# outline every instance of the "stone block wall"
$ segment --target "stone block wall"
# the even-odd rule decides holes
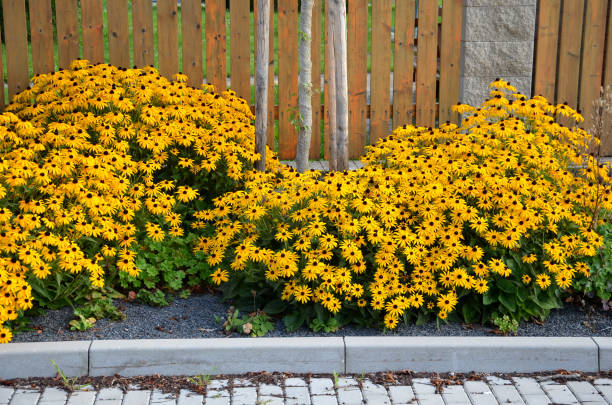
[[[464,0],[462,39],[462,59],[460,101],[473,105],[479,104],[488,97],[489,83],[499,77],[508,80],[521,92],[527,95],[531,94],[532,71],[534,59],[534,48],[537,0]]]

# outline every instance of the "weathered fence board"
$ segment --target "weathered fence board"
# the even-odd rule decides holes
[[[188,76],[188,85],[198,88],[202,87],[203,79],[203,55],[202,22],[202,6],[200,0],[182,0],[181,4],[182,42],[190,46],[182,46],[182,72]]]
[[[133,48],[133,53],[134,65],[138,67],[143,67],[155,64],[154,55],[154,41],[153,18],[152,2],[149,0],[132,0]]]
[[[401,2],[396,2],[395,51],[394,61],[393,94],[393,125],[396,126],[412,123],[413,118],[412,114],[413,98],[413,83],[415,51],[414,45],[415,19],[415,14],[416,0],[406,0]]]
[[[157,0],[157,19],[158,33],[157,37],[158,45],[158,62],[160,73],[169,78],[179,72],[178,47],[178,21],[177,0]]]
[[[251,98],[250,85],[250,17],[250,4],[249,0],[230,0],[230,42],[231,46],[230,51],[230,70],[231,86],[238,96],[250,102]]]
[[[54,55],[54,47],[53,28],[51,0],[39,0],[35,3],[30,0],[30,24],[33,73],[36,74],[48,73],[55,70]],[[102,15],[100,13],[100,20]]]
[[[534,88],[534,94],[544,96],[549,100],[554,101],[555,95],[555,84],[557,64],[557,55],[559,36],[559,28],[561,8],[561,0],[541,0],[540,5],[538,18],[537,45],[537,49],[535,61]]]
[[[416,101],[417,105],[416,114],[416,124],[420,126],[434,126],[436,113],[436,92],[437,48],[438,26],[437,22],[438,10],[438,3],[434,1],[419,1],[418,42],[417,56],[416,91]]]
[[[206,0],[205,6],[206,30],[206,55],[207,83],[215,86],[218,91],[224,91],[226,88],[226,79],[227,75],[226,64],[226,31],[225,10],[226,12],[225,0]]]
[[[278,151],[280,159],[294,159],[297,145],[297,130],[294,123],[297,119],[297,95],[298,89],[297,85],[298,67],[298,4],[293,0],[278,0],[278,46],[279,50],[278,57],[278,100],[279,110]]]
[[[557,87],[557,102],[561,103],[566,102],[573,106],[577,106],[579,79],[579,72],[582,41],[582,18],[575,18],[583,15],[584,5],[584,1],[565,1],[563,6],[559,55],[557,82],[563,84]]]
[[[321,37],[322,15],[322,0],[314,0],[313,4],[312,25],[311,33],[312,41],[311,46],[312,68],[312,132],[310,150],[310,159],[319,159],[321,150],[321,68]]]
[[[128,6],[127,0],[107,0],[108,14],[108,26],[109,59],[110,63],[117,66],[126,68],[131,67],[130,62],[129,31]]]
[[[379,139],[388,135],[391,116],[390,111],[390,95],[391,53],[392,0],[378,0],[372,2],[372,38],[371,61],[371,73],[370,80],[371,90],[370,103],[371,109],[370,132],[370,143],[373,144]]]
[[[351,55],[351,62],[348,66],[349,110],[349,157],[353,159],[362,155],[364,149],[367,129],[366,123],[367,85],[367,64],[368,50],[366,45],[368,41],[368,32],[362,28],[368,25],[368,0],[349,0],[347,13],[348,15],[348,34],[347,38],[348,46],[348,55]]]
[[[29,84],[28,61],[28,50],[26,21],[25,0],[2,0],[5,33],[7,33],[5,43],[7,57],[6,64],[8,83],[8,92],[10,97],[22,91],[27,88]]]
[[[73,60],[78,58],[80,54],[79,39],[78,12],[78,5],[77,0],[55,0],[56,12],[56,21],[58,49],[59,68],[68,68],[70,64]],[[17,36],[16,32],[14,35]]]
[[[462,16],[463,0],[447,0],[443,2],[442,15],[442,22],[440,44],[440,67],[439,90],[439,123],[449,122],[459,123],[459,115],[452,112],[452,108],[459,100],[460,66],[461,54],[455,50],[461,48]],[[435,87],[435,77],[433,81]]]

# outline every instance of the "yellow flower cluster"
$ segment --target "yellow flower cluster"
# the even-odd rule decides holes
[[[173,82],[163,78],[154,68],[124,69],[104,64],[93,65],[83,60],[76,60],[70,69],[34,77],[30,88],[17,95],[0,118],[0,342],[10,341],[11,333],[3,324],[16,318],[20,312],[32,307],[32,293],[26,277],[45,278],[55,272],[86,273],[93,286],[103,286],[106,265],[111,264],[132,275],[137,275],[134,245],[146,235],[156,241],[163,240],[167,231],[172,235],[182,235],[182,219],[175,206],[196,199],[208,190],[196,190],[162,175],[167,169],[179,167],[192,176],[202,176],[208,172],[223,168],[232,180],[241,180],[259,156],[254,152],[253,116],[247,104],[232,92],[216,93],[211,86],[204,86],[204,90],[187,87],[185,75],[177,75]]]
[[[560,115],[579,117],[568,106],[553,106],[541,97],[528,99],[502,80],[492,83],[491,98],[478,108],[460,104],[457,109],[465,115],[461,126],[447,124],[438,129],[403,126],[368,150],[364,169],[348,172],[331,172],[323,176],[317,172],[298,173],[289,168],[255,175],[246,185],[246,189],[215,199],[215,208],[196,213],[204,221],[211,221],[215,236],[200,238],[196,249],[206,252],[209,265],[219,267],[213,278],[218,284],[229,279],[226,267],[235,272],[250,272],[249,279],[264,279],[278,291],[282,299],[297,304],[320,305],[335,314],[344,308],[365,309],[382,315],[386,328],[394,328],[406,311],[434,312],[444,320],[465,293],[484,294],[500,280],[515,280],[518,286],[535,279],[541,289],[549,287],[552,278],[558,287],[567,288],[578,272],[588,276],[588,267],[578,259],[594,255],[603,240],[593,229],[597,210],[612,210],[609,171],[581,151],[587,147],[588,135],[581,129],[564,127],[554,118]],[[585,164],[579,176],[571,173],[568,166]]]

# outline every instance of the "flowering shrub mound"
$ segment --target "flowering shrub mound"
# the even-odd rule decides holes
[[[252,305],[253,299],[268,300],[265,312],[286,312],[285,324],[293,330],[306,322],[316,329],[330,329],[347,321],[368,324],[384,321],[386,328],[395,328],[399,321],[412,318],[460,316],[469,322],[477,320],[486,321],[505,313],[519,320],[534,316],[545,317],[549,310],[560,305],[560,293],[570,287],[574,279],[590,274],[584,259],[595,254],[604,241],[594,230],[603,213],[612,209],[609,171],[583,152],[590,138],[584,130],[561,126],[554,117],[565,116],[578,122],[582,117],[565,105],[552,106],[542,97],[527,99],[505,81],[492,82],[491,98],[478,108],[462,105],[456,109],[467,116],[459,127],[450,123],[438,129],[404,126],[372,147],[363,159],[366,166],[358,171],[298,174],[289,168],[255,175],[243,189],[215,199],[215,207],[195,214],[207,222],[211,237],[202,237],[196,248],[206,253],[209,265],[218,267],[213,276],[215,283],[226,283],[226,295]],[[569,166],[585,164],[575,175]]]
[[[33,287],[37,300],[49,303],[71,294],[78,294],[87,284],[102,288],[106,271],[116,267],[123,273],[136,277],[140,271],[135,262],[136,251],[141,243],[163,241],[166,235],[179,236],[184,233],[182,221],[192,222],[194,210],[206,207],[212,197],[231,190],[244,179],[258,157],[254,152],[253,117],[246,103],[231,92],[215,93],[213,87],[205,86],[204,91],[185,86],[185,75],[177,75],[175,81],[168,81],[152,69],[122,69],[102,64],[94,66],[83,60],[74,62],[69,70],[34,77],[30,88],[17,95],[0,118],[0,343],[12,339],[7,324],[33,305]]]

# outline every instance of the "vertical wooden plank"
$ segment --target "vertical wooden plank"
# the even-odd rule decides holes
[[[297,113],[297,102],[298,48],[298,39],[297,35],[298,19],[297,2],[293,0],[278,0],[278,39],[279,43],[278,80],[279,122],[279,159],[295,159],[297,140],[297,131],[292,122]]]
[[[207,83],[215,86],[218,92],[226,90],[227,71],[226,66],[226,31],[225,18],[226,4],[225,0],[206,0],[205,8],[206,28],[206,51]]]
[[[266,138],[268,147],[273,151],[275,151],[275,101],[274,97],[275,91],[274,53],[274,13],[275,15],[274,1],[270,0],[270,22],[269,45],[269,55],[268,59],[269,63],[268,92],[268,113],[267,134]],[[255,21],[257,21],[257,8],[256,4],[257,0],[254,0]],[[255,31],[254,33],[257,39],[257,25],[254,26]],[[254,52],[257,53],[257,42],[255,39],[255,47]]]
[[[577,108],[578,90],[583,21],[584,1],[565,0],[563,6],[561,29],[561,37],[559,53],[559,61],[557,81],[557,92],[556,103],[562,103],[566,102],[574,108]]]
[[[416,0],[405,0],[396,2],[395,29],[395,38],[394,75],[393,82],[394,86],[393,101],[393,127],[397,127],[405,124],[412,124],[413,90],[414,61],[415,57],[414,39],[415,27]],[[461,22],[459,22],[459,31],[461,28]]]
[[[4,28],[6,43],[5,42],[7,60],[6,62],[8,81],[9,98],[29,87],[28,58],[27,31],[26,23],[25,0],[2,0],[3,10]]]
[[[109,63],[119,67],[130,67],[129,38],[129,30],[128,7],[127,0],[107,0],[109,48]]]
[[[368,0],[348,0],[348,32],[347,41],[349,62],[348,67],[349,109],[349,157],[353,159],[358,158],[363,154],[366,138],[366,125],[367,113],[366,104],[367,82],[368,32],[364,29],[368,23]],[[398,2],[398,7],[402,2]]]
[[[586,6],[583,49],[582,58],[579,105],[585,120],[582,124],[585,129],[590,129],[592,121],[592,102],[596,99],[600,97],[603,69],[606,23],[608,0],[588,0]]]
[[[610,0],[608,8],[608,17],[606,45],[606,51],[605,70],[603,83],[604,87],[612,86],[612,0]],[[612,149],[612,145],[610,145],[610,149]]]
[[[0,78],[2,78],[0,87],[0,113],[5,107],[5,94],[4,77],[4,73],[2,52],[2,42],[0,38]]]
[[[435,1],[420,1],[418,13],[419,18],[418,33],[418,37],[416,87],[416,125],[421,126],[435,126],[436,104],[436,75],[437,67],[438,3]]]
[[[152,0],[132,0],[133,48],[133,53],[134,65],[138,67],[150,66],[155,64],[154,55],[154,44],[153,21]]]
[[[371,86],[370,109],[371,113],[370,120],[370,144],[375,144],[377,140],[389,134],[390,114],[390,79],[391,57],[391,40],[392,0],[374,0],[372,4],[372,40],[371,73],[370,80]],[[438,4],[436,1],[430,3]]]
[[[83,58],[88,60],[93,63],[104,63],[103,12],[103,7],[102,0],[89,0],[81,2],[81,18],[83,49]]]
[[[324,65],[324,113],[323,117],[324,123],[323,146],[322,144],[324,159],[329,160],[329,155],[330,129],[329,125],[330,119],[330,104],[329,95],[330,69],[329,53],[328,48],[330,44],[328,39],[327,20],[327,9],[330,0],[324,0],[324,9],[322,15],[325,18],[323,26],[324,46],[323,45]]]
[[[77,0],[55,0],[56,12],[56,22],[58,51],[59,67],[64,69],[68,68],[71,62],[79,57],[80,52],[79,47],[78,9]]]
[[[231,86],[238,96],[248,101],[250,100],[250,0],[230,0],[230,26],[231,30],[230,43],[230,74]]]
[[[561,17],[561,0],[540,0],[538,19],[537,44],[535,59],[534,86],[534,95],[540,95],[546,98],[552,103],[554,103],[556,71],[557,65],[557,53],[559,41],[559,25]]]
[[[312,40],[311,56],[312,60],[312,132],[310,150],[310,159],[320,160],[321,136],[321,129],[320,125],[321,121],[321,33],[322,13],[321,0],[314,0],[312,18],[312,30],[311,34]]]
[[[182,27],[182,71],[189,77],[188,85],[197,88],[201,88],[203,81],[203,65],[202,42],[202,7],[201,0],[182,0],[181,5]]]
[[[459,99],[460,68],[461,48],[462,16],[463,0],[446,0],[443,2],[442,17],[442,25],[440,43],[440,67],[439,90],[439,125],[448,122],[459,123],[459,114],[452,112],[452,107],[458,103]]]
[[[170,79],[179,71],[178,48],[178,23],[177,0],[157,0],[157,7],[158,45],[158,62],[160,73],[164,76]]]
[[[54,44],[51,0],[39,0],[37,1],[29,0],[30,25],[33,73],[36,74],[48,73],[55,70],[54,59]]]

